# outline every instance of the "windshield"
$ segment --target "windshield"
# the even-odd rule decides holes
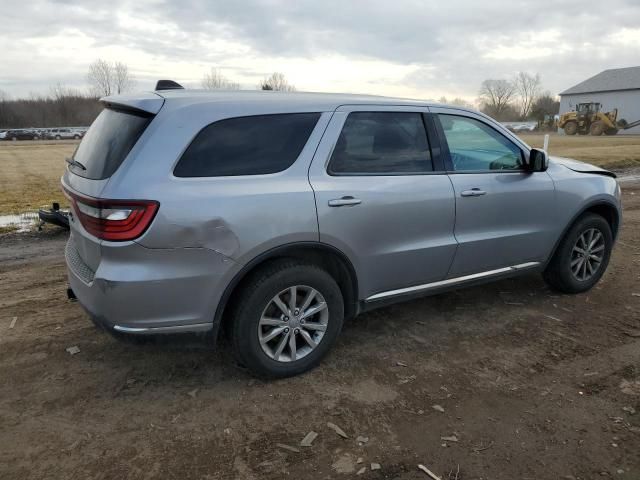
[[[71,164],[69,168],[74,174],[91,179],[107,179],[117,170],[148,125],[153,117],[148,114],[105,108],[96,119],[89,129],[73,155],[72,160],[84,166],[86,170],[76,164]]]

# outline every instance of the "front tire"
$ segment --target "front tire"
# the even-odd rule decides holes
[[[604,130],[604,126],[602,122],[601,121],[597,121],[593,123],[592,123],[590,127],[590,135],[595,136],[600,136],[603,134]]]
[[[236,359],[258,376],[276,378],[288,377],[302,373],[317,366],[333,345],[341,330],[344,316],[344,303],[340,288],[330,274],[316,265],[299,263],[294,261],[282,261],[266,267],[250,278],[236,297],[232,321],[232,341]]]
[[[543,275],[544,279],[551,287],[564,293],[572,294],[585,292],[590,289],[600,280],[606,269],[610,258],[613,242],[613,238],[610,226],[604,218],[595,214],[587,214],[578,219],[565,235]]]
[[[567,121],[563,128],[564,131],[566,135],[574,135],[577,133],[578,127],[577,122],[570,120],[571,121]]]

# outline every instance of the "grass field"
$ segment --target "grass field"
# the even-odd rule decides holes
[[[18,213],[36,209],[44,205],[49,205],[55,201],[63,203],[65,199],[60,189],[60,179],[65,167],[65,158],[71,156],[76,146],[74,143],[45,144],[37,142],[0,142],[0,214]]]
[[[549,153],[552,155],[572,158],[590,163],[610,169],[618,169],[636,167],[640,167],[640,135],[624,135],[595,137],[589,136],[570,136],[550,134]],[[543,147],[544,134],[523,134],[519,136],[532,147]]]
[[[71,156],[76,146],[75,142],[44,143],[40,142],[0,142],[0,214],[17,213],[36,209],[44,205],[49,205],[55,200],[64,205],[65,200],[61,192],[59,180],[65,168],[65,158]],[[580,136],[570,137],[551,134],[549,150],[552,155],[564,156],[588,162],[612,169],[640,166],[640,136],[624,136],[600,137]],[[543,143],[543,134],[525,134],[521,136],[530,146],[541,147]]]

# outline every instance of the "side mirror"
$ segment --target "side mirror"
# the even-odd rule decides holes
[[[541,149],[534,148],[530,150],[528,166],[529,171],[534,172],[543,172],[547,170],[549,164],[549,160],[548,155],[546,151]]]

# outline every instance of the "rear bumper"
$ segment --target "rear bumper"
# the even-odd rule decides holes
[[[224,287],[223,280],[233,265],[232,261],[221,255],[208,249],[193,248],[185,249],[149,249],[132,242],[124,246],[104,248],[100,262],[94,273],[83,261],[78,254],[71,236],[65,252],[69,285],[79,302],[97,325],[115,332],[134,334],[201,332],[212,330],[215,311]]]

